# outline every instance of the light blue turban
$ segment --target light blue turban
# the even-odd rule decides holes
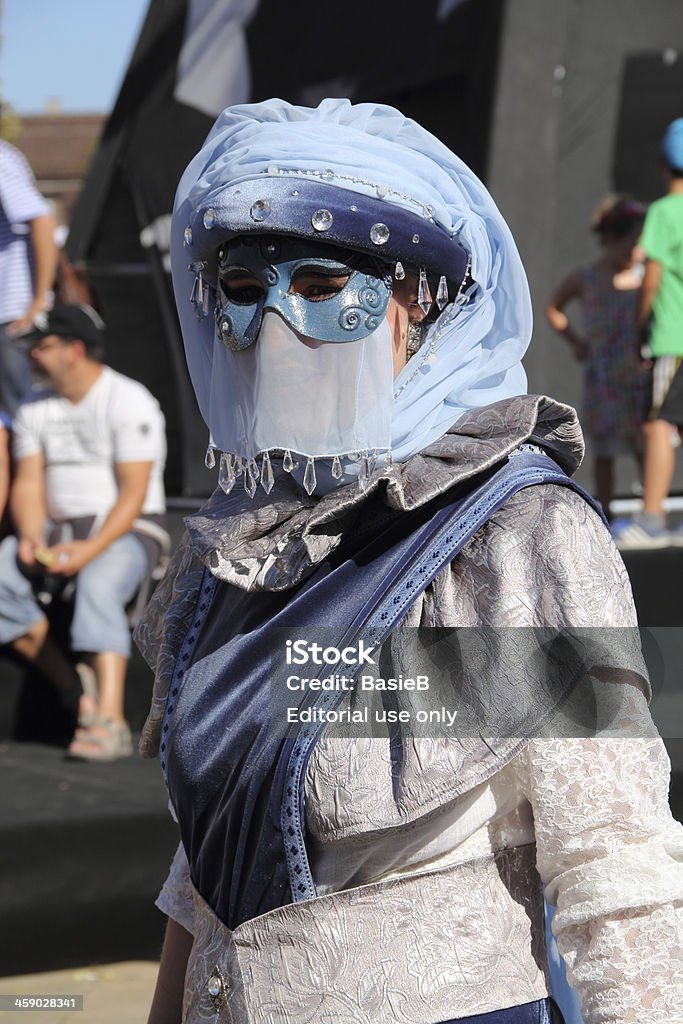
[[[191,260],[191,234],[187,225],[203,211],[219,207],[225,187],[258,180],[267,196],[269,182],[290,174],[289,181],[317,179],[356,194],[381,198],[389,213],[393,204],[436,224],[471,253],[471,273],[478,286],[471,302],[462,309],[451,302],[430,326],[423,347],[409,361],[395,381],[392,447],[394,461],[404,461],[440,437],[467,411],[526,392],[526,376],[520,363],[531,337],[532,313],[526,276],[511,233],[487,190],[469,168],[423,127],[387,106],[368,103],[355,105],[344,99],[326,99],[314,110],[274,99],[265,102],[231,107],[219,116],[205,143],[184,174],[177,190],[171,248],[173,274],[189,369],[202,412],[218,448],[223,430],[219,401],[209,400],[214,372],[213,360],[220,357],[213,315],[197,320],[189,302],[188,264]]]

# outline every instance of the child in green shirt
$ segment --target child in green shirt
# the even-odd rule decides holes
[[[642,334],[650,326],[647,357],[652,357],[652,376],[650,409],[644,426],[643,510],[633,521],[619,520],[613,524],[612,533],[620,548],[647,547],[663,547],[673,543],[683,543],[683,536],[671,535],[666,528],[663,501],[668,495],[675,467],[675,452],[672,445],[671,423],[683,429],[683,372],[678,371],[683,359],[683,117],[669,124],[662,143],[662,154],[669,185],[666,196],[652,204],[647,215],[640,243],[647,257],[638,310],[638,325]]]

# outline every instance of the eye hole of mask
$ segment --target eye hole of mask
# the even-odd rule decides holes
[[[264,286],[251,272],[241,268],[231,268],[221,279],[224,291],[228,299],[235,304],[248,306],[255,305],[262,299],[265,294]]]
[[[341,272],[335,269],[324,270],[317,266],[298,267],[293,276],[289,290],[289,294],[298,295],[309,301],[318,302],[332,298],[342,291],[350,279],[351,272]]]

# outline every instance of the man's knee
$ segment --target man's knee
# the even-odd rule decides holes
[[[0,645],[12,643],[19,638],[30,634],[32,630],[43,628],[39,625],[45,622],[45,618],[35,598],[30,581],[21,572],[17,563],[17,539],[12,536],[4,539],[0,544]]]
[[[147,571],[147,562],[144,549],[138,539],[127,535],[114,543],[99,556],[83,568],[78,576],[78,591],[88,595],[89,601],[108,604],[113,601],[124,606],[132,599]]]

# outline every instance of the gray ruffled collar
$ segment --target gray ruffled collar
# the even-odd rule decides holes
[[[216,578],[246,590],[281,591],[300,582],[339,545],[342,535],[366,514],[368,502],[373,501],[395,510],[409,510],[422,505],[448,489],[488,469],[526,441],[542,445],[567,473],[572,474],[580,463],[585,449],[575,410],[546,397],[525,395],[502,401],[466,414],[440,439],[409,460],[377,475],[363,494],[355,483],[341,488],[319,499],[307,496],[290,476],[280,473],[269,496],[259,489],[253,500],[239,491],[226,495],[218,489],[201,510],[186,519],[191,548]]]

